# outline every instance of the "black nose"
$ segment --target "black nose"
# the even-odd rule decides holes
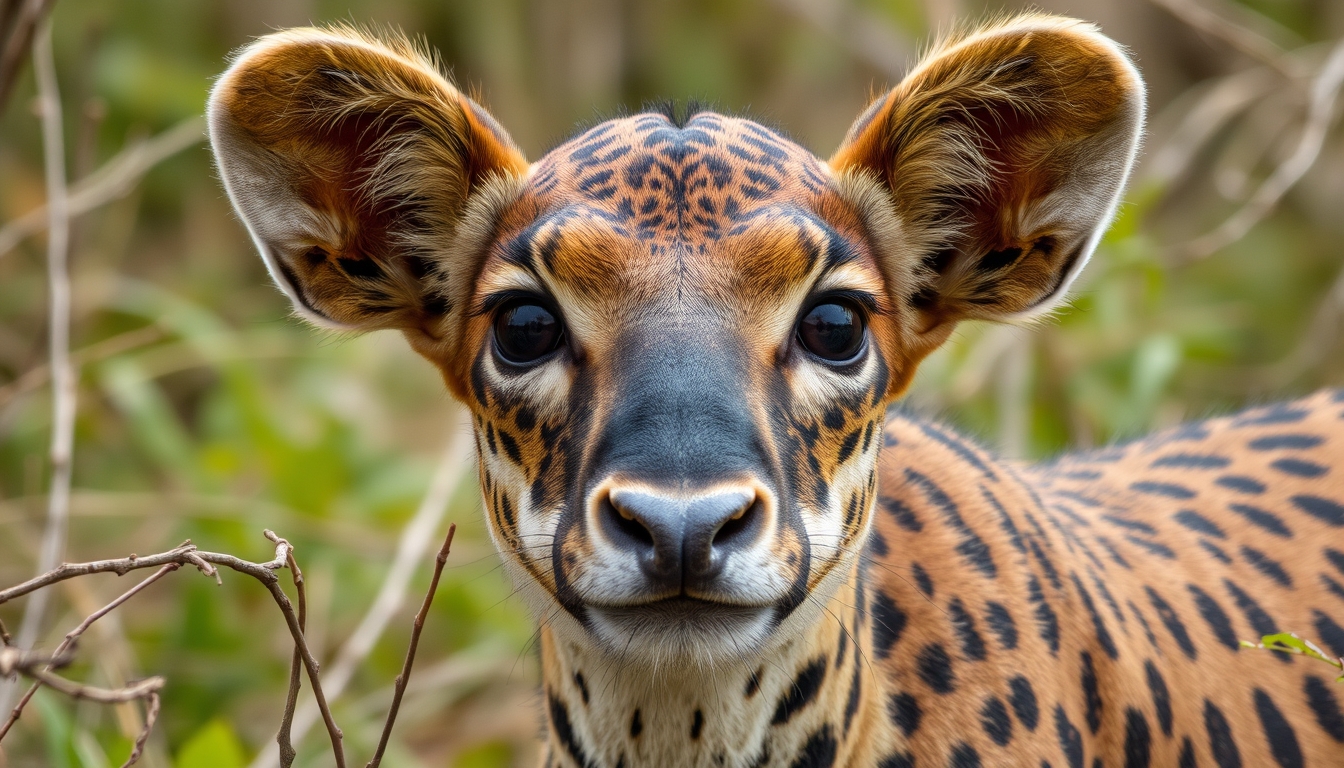
[[[642,571],[657,590],[703,589],[721,573],[728,555],[747,546],[755,539],[764,516],[755,492],[745,489],[689,498],[679,498],[616,488],[601,502],[600,517],[604,532],[614,544],[636,555]]]

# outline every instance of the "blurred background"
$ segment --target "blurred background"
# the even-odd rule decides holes
[[[189,537],[203,548],[263,561],[274,551],[260,533],[268,527],[293,540],[309,586],[309,633],[318,657],[348,678],[333,703],[354,763],[371,755],[437,543],[450,520],[460,528],[386,764],[393,766],[531,766],[539,720],[532,627],[488,543],[458,413],[431,369],[390,332],[350,339],[317,333],[293,320],[218,188],[199,117],[208,88],[231,50],[272,29],[328,20],[393,26],[424,39],[535,159],[585,121],[656,98],[699,98],[779,127],[824,158],[871,95],[894,83],[936,31],[1019,8],[971,0],[271,0],[0,0],[0,334],[0,586],[27,580],[38,568],[50,510],[69,511],[67,561],[163,551]],[[1067,307],[1039,328],[966,327],[924,366],[907,402],[1020,459],[1106,443],[1189,419],[1344,383],[1344,140],[1337,97],[1344,79],[1344,4],[1336,0],[1045,0],[1040,7],[1093,20],[1133,51],[1150,87],[1151,129],[1125,206]],[[186,570],[161,581],[88,632],[69,676],[107,686],[158,673],[169,681],[144,764],[158,768],[262,765],[280,719],[291,644],[282,620],[264,588],[226,571],[223,586]],[[66,768],[120,765],[143,721],[143,706],[78,704],[41,690],[4,744],[0,765]],[[68,581],[53,590],[35,641],[49,649],[80,619],[134,583],[108,575]],[[49,294],[48,252],[68,253],[69,311]],[[50,237],[45,201],[64,178],[69,234]],[[331,764],[321,726],[305,730],[297,766]],[[74,418],[53,416],[53,380],[77,394]],[[51,329],[68,333],[69,362],[51,366]],[[26,600],[0,606],[0,621],[19,634]],[[73,435],[72,461],[51,460],[52,433]],[[30,23],[49,7],[53,33],[49,39]],[[41,99],[59,92],[59,122]]]

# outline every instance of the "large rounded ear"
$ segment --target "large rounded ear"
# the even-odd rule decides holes
[[[1010,319],[1041,314],[1059,300],[1084,265],[1112,217],[1137,150],[1144,114],[1144,85],[1124,51],[1089,24],[1055,17],[1024,16],[943,43],[933,50],[898,86],[877,100],[860,116],[831,160],[842,193],[867,212],[872,236],[900,300],[920,315],[919,331],[947,330],[948,324],[965,318]]]
[[[350,330],[397,328],[441,340],[460,319],[492,215],[514,194],[528,167],[523,155],[489,115],[449,84],[430,60],[404,40],[380,42],[348,29],[294,29],[267,36],[244,49],[210,94],[208,112],[210,140],[228,196],[248,228],[273,277],[301,315],[321,325]]]

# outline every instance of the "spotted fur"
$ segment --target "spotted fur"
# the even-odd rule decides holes
[[[529,165],[502,129],[413,46],[341,28],[289,30],[244,49],[211,93],[211,141],[225,186],[278,284],[307,319],[348,330],[394,328],[441,371],[449,390],[472,410],[491,535],[540,624],[547,765],[580,768],[654,766],[1195,766],[1332,766],[1344,752],[1343,694],[1315,665],[1240,649],[1238,639],[1294,628],[1344,655],[1344,394],[1330,392],[1031,467],[1000,461],[941,425],[889,411],[923,358],[963,319],[1013,320],[1047,314],[1083,267],[1114,211],[1133,160],[1144,113],[1143,85],[1126,54],[1089,24],[1030,14],[947,40],[861,115],[829,161],[752,121],[706,112],[637,114],[596,125]],[[849,362],[828,363],[805,350],[795,331],[804,312],[821,301],[845,301],[865,320],[865,343]],[[566,331],[556,350],[523,365],[502,357],[494,329],[502,308],[522,297],[556,314]]]

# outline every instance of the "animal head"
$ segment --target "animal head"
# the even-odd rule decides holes
[[[1144,108],[1142,82],[1124,53],[1089,24],[1028,15],[951,39],[934,48],[903,81],[864,110],[828,161],[752,121],[703,111],[682,121],[651,112],[603,122],[529,163],[501,126],[404,40],[380,41],[348,29],[296,29],[264,37],[242,51],[209,97],[209,131],[222,180],[276,282],[300,315],[319,325],[353,331],[396,329],[441,372],[448,389],[472,411],[491,535],[533,608],[573,640],[629,655],[740,654],[762,650],[811,620],[853,563],[868,528],[884,410],[907,386],[919,362],[965,319],[1012,320],[1048,313],[1082,269],[1114,211],[1136,150]]]

